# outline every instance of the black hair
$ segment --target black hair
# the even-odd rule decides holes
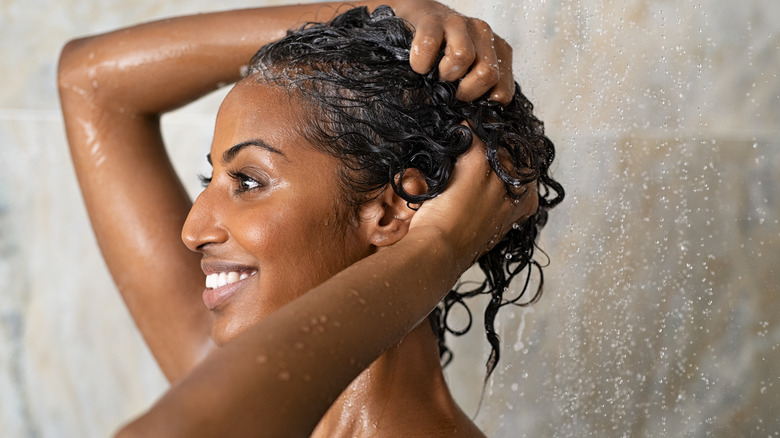
[[[513,100],[505,107],[489,100],[487,94],[473,103],[456,99],[457,83],[440,80],[435,69],[427,74],[417,74],[411,68],[408,60],[414,31],[407,22],[395,16],[389,7],[383,6],[369,14],[365,7],[350,9],[327,23],[309,23],[280,40],[262,47],[252,59],[246,76],[286,87],[306,104],[313,106],[303,132],[315,146],[340,159],[344,167],[340,172],[346,200],[356,207],[388,184],[408,203],[421,203],[436,196],[446,188],[458,157],[470,148],[473,132],[486,144],[488,162],[507,187],[507,195],[519,200],[531,193],[538,197],[538,211],[525,222],[518,224],[477,262],[485,275],[484,281],[472,287],[461,284],[447,294],[428,318],[439,341],[440,357],[445,366],[453,357],[446,345],[445,334],[463,335],[471,327],[471,314],[464,300],[475,295],[488,294],[491,298],[485,310],[485,331],[491,350],[487,363],[486,380],[495,368],[500,356],[500,343],[494,328],[496,313],[505,305],[525,306],[538,300],[542,291],[541,265],[533,258],[537,234],[547,221],[547,210],[560,202],[564,194],[562,186],[547,174],[555,153],[553,144],[544,134],[543,123],[532,114],[533,106],[516,85]],[[429,191],[418,195],[407,193],[395,180],[409,169],[416,169],[424,176]],[[455,330],[448,325],[449,310],[459,304],[468,310],[469,322],[465,329]],[[525,280],[520,293],[512,297],[504,296],[512,279],[522,273]],[[538,288],[525,298],[533,270],[539,273]],[[537,184],[538,191],[525,190],[528,184]]]

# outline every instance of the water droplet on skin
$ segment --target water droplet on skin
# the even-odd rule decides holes
[[[259,355],[261,356],[257,356],[255,362],[258,364],[264,364],[268,362],[268,357],[265,355]]]
[[[389,281],[386,280],[384,283],[386,287],[390,287],[390,285]]]
[[[289,381],[291,377],[290,373],[286,371],[284,371],[280,373],[279,372],[278,379],[281,381]]]
[[[305,348],[305,344],[302,342],[296,342],[294,346],[295,346],[296,349],[301,350]]]

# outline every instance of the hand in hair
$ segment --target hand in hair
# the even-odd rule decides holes
[[[507,196],[506,185],[494,173],[485,157],[485,144],[475,135],[471,148],[457,160],[452,178],[446,190],[436,197],[423,203],[411,221],[410,228],[421,227],[433,227],[445,234],[455,247],[457,253],[463,255],[459,259],[468,263],[463,269],[467,268],[488,251],[505,236],[515,223],[522,222],[537,211],[538,203],[535,184],[528,184],[528,190],[534,191],[518,200],[514,200]]]
[[[510,102],[515,91],[512,73],[512,50],[508,43],[493,32],[489,25],[482,20],[464,16],[441,4],[430,0],[400,0],[391,5],[397,14],[411,23],[415,28],[415,35],[411,50],[410,61],[412,68],[419,73],[427,73],[433,69],[440,48],[444,46],[444,55],[438,66],[439,78],[449,81],[454,81],[461,78],[457,98],[466,101],[472,101],[489,92],[490,99],[505,105]]]

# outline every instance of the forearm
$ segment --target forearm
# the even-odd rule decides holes
[[[325,3],[248,9],[193,15],[146,23],[104,34],[71,41],[63,50],[60,67],[60,88],[65,91],[72,90],[82,97],[86,95],[106,106],[111,105],[125,112],[140,114],[158,114],[183,105],[222,86],[237,81],[241,76],[241,69],[261,46],[282,37],[286,31],[311,21],[325,21],[333,17],[345,4],[366,5],[373,8],[382,3],[397,3],[406,4],[407,0],[384,2]]]
[[[156,434],[173,436],[308,436],[335,398],[366,366],[423,320],[454,283],[467,262],[466,258],[456,256],[442,234],[432,228],[413,230],[400,242],[360,261],[265,319],[211,356],[164,396],[150,412],[125,429],[125,433],[134,432],[139,436]]]

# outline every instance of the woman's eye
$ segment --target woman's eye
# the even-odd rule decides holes
[[[245,177],[240,179],[239,180],[239,184],[241,189],[244,190],[250,190],[259,187],[259,183],[249,177]]]
[[[236,185],[236,193],[241,193],[256,189],[262,186],[258,181],[247,175],[243,173],[239,172],[230,172],[230,177],[235,181]]]

